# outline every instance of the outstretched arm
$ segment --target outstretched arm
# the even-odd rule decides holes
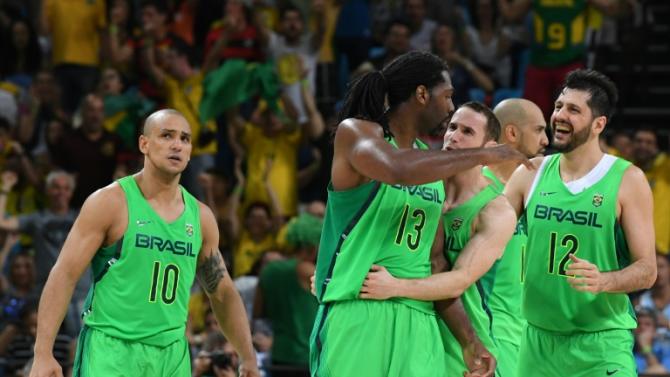
[[[361,298],[384,299],[391,297],[405,297],[419,300],[430,301],[459,297],[467,288],[473,284],[490,269],[493,264],[502,254],[506,245],[513,234],[516,221],[516,216],[504,197],[500,196],[487,205],[478,216],[478,221],[473,235],[458,256],[453,267],[450,271],[442,272],[423,279],[398,279],[390,275],[383,267],[373,266],[365,281],[361,290]]]
[[[259,376],[256,360],[256,356],[252,345],[250,329],[242,300],[234,286],[218,247],[219,238],[217,226],[214,216],[207,206],[201,203],[200,207],[203,238],[202,248],[199,255],[197,274],[198,281],[209,297],[213,311],[226,337],[240,355],[242,360],[241,364],[240,377],[252,377]]]
[[[577,277],[569,279],[570,284],[577,290],[595,293],[603,292],[614,293],[626,293],[650,288],[656,280],[657,273],[656,269],[655,242],[653,219],[653,202],[651,190],[643,172],[635,166],[630,166],[624,174],[618,196],[621,207],[620,220],[631,257],[631,264],[619,271],[600,272],[597,266],[590,262],[571,255],[572,262],[565,273]]]
[[[408,148],[399,149],[394,147],[384,139],[382,128],[378,123],[353,119],[346,119],[338,127],[335,138],[335,155],[332,172],[333,184],[338,191],[362,184],[361,176],[389,184],[416,185],[441,180],[478,165],[488,165],[508,161],[516,161],[521,163],[530,164],[527,158],[519,152],[506,145],[487,148],[468,149],[447,151],[423,150]]]

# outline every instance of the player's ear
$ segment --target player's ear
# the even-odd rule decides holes
[[[597,117],[593,120],[592,127],[595,133],[598,134],[602,133],[607,123],[607,117],[603,115]]]
[[[143,134],[139,136],[139,140],[138,145],[139,143],[139,149],[142,154],[146,154],[148,150],[148,138],[144,135]]]
[[[518,137],[518,131],[514,125],[512,124],[505,124],[503,128],[503,132],[507,141],[512,142],[516,142]]]
[[[427,104],[430,98],[430,94],[427,88],[423,85],[418,85],[415,91],[415,97],[419,103],[423,105]]]

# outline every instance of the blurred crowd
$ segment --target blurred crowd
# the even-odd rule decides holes
[[[0,221],[0,376],[23,375],[32,356],[39,294],[84,200],[94,191],[142,168],[137,143],[144,117],[156,109],[173,108],[185,115],[192,128],[193,155],[181,184],[214,211],[220,228],[220,248],[247,308],[260,364],[266,376],[307,376],[308,339],[317,305],[309,290],[325,207],[332,151],[330,130],[348,81],[365,72],[378,69],[397,56],[411,50],[430,50],[448,62],[455,91],[455,106],[474,99],[492,106],[505,98],[525,96],[538,104],[546,114],[551,113],[553,92],[562,80],[542,77],[547,66],[562,72],[586,64],[595,43],[616,43],[617,23],[636,18],[636,1],[622,1],[618,9],[589,9],[580,48],[567,47],[560,56],[544,56],[533,48],[533,25],[537,26],[537,9],[506,0],[1,0],[0,7],[0,213],[5,215]],[[667,255],[670,249],[670,160],[666,158],[667,135],[632,125],[630,129],[610,131],[603,140],[603,149],[633,161],[646,172],[654,190],[659,274],[655,288],[634,297],[640,325],[636,333],[636,355],[640,371],[664,373],[670,369],[670,274]],[[235,376],[237,357],[221,334],[205,294],[194,285],[186,334],[192,346],[194,376]],[[73,345],[81,325],[80,313],[92,280],[89,274],[78,285],[55,347],[55,355],[67,371],[73,360]],[[426,135],[428,140],[439,140],[441,135]]]

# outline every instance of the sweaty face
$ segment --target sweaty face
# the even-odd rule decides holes
[[[454,105],[452,99],[454,89],[451,83],[451,79],[446,71],[443,71],[442,74],[445,81],[430,90],[430,97],[421,117],[420,134],[434,134],[438,130],[442,128],[444,123],[454,111]]]
[[[190,127],[186,120],[182,117],[177,115],[165,115],[155,120],[147,135],[141,136],[140,147],[143,152],[155,167],[162,171],[172,174],[179,174],[185,169],[190,158],[191,151],[192,147],[191,142],[191,132]]]
[[[487,120],[485,116],[467,107],[461,107],[455,112],[451,118],[444,136],[444,140],[443,149],[448,150],[482,147],[487,141],[486,128]]]
[[[555,149],[560,152],[567,153],[572,151],[593,138],[592,127],[595,119],[592,112],[587,103],[590,98],[590,94],[584,91],[565,88],[556,101],[553,113],[551,117],[551,125],[553,133],[553,139],[552,144]]]

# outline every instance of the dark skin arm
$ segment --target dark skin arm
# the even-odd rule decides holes
[[[444,151],[395,148],[384,139],[382,127],[377,123],[355,119],[347,119],[339,124],[335,137],[333,165],[331,173],[333,184],[336,190],[346,190],[365,183],[371,179],[390,184],[417,185],[440,180],[478,165],[489,165],[509,160],[525,163],[529,162],[524,156],[507,145],[485,148]]]

